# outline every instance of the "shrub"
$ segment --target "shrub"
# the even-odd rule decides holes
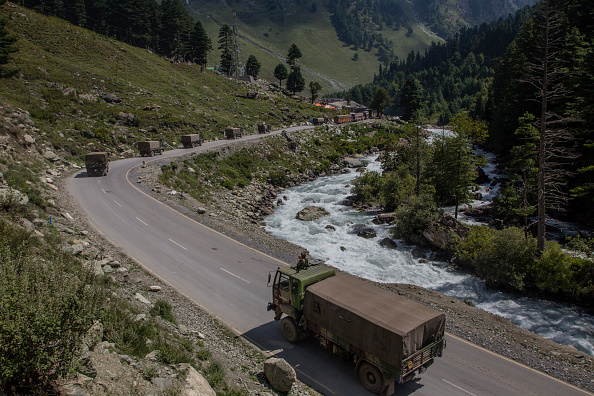
[[[202,349],[197,352],[197,358],[200,360],[204,361],[208,360],[211,356],[212,355],[210,351],[206,349]]]
[[[210,385],[215,389],[220,388],[226,387],[224,380],[225,375],[224,370],[222,366],[219,362],[213,361],[207,368],[205,371],[206,378]]]
[[[187,363],[194,364],[195,360],[192,354],[193,350],[193,347],[187,344],[182,342],[178,339],[167,338],[159,336],[154,346],[156,349],[160,351],[159,358],[162,363],[173,365],[171,364]]]
[[[380,173],[372,170],[371,172],[367,172],[361,176],[357,177],[353,182],[353,187],[351,188],[351,192],[356,200],[362,202],[367,202],[371,203],[379,200],[379,195],[382,185],[382,179]]]
[[[123,353],[135,356],[143,357],[146,353],[150,352],[147,340],[155,336],[155,327],[153,321],[135,321],[134,314],[126,304],[112,299],[110,305],[103,310],[101,320],[104,327],[104,338],[108,341],[114,343],[117,347]]]
[[[157,300],[151,309],[149,313],[153,316],[160,316],[164,319],[172,323],[176,324],[175,318],[173,314],[171,305],[167,301],[161,300]]]
[[[397,238],[403,239],[411,242],[423,245],[427,243],[426,239],[423,235],[423,231],[432,223],[438,219],[439,215],[439,211],[431,195],[422,194],[418,196],[412,196],[406,202],[399,206],[395,212],[395,217],[396,225],[392,229],[392,234]]]
[[[492,283],[509,286],[522,291],[525,287],[525,279],[530,269],[534,264],[537,256],[536,241],[532,238],[525,239],[523,229],[510,227],[500,231],[489,229],[485,227],[473,227],[469,236],[459,244],[457,251],[459,256],[464,259],[469,260],[481,278]]]
[[[0,220],[0,324],[0,385],[9,393],[16,388],[24,386],[32,393],[41,393],[41,389],[48,389],[56,379],[69,373],[74,366],[75,355],[80,346],[81,338],[92,325],[104,300],[103,292],[94,281],[94,276],[70,255],[63,253],[58,246],[46,246],[26,232],[13,228]]]
[[[285,187],[289,182],[289,178],[284,170],[275,170],[271,171],[269,175],[270,183],[276,186],[283,187]]]

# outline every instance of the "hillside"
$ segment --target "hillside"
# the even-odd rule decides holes
[[[249,87],[207,71],[201,73],[198,66],[186,63],[172,63],[146,50],[130,46],[75,26],[53,17],[45,17],[27,9],[6,3],[1,15],[9,18],[7,29],[18,36],[18,51],[12,55],[14,65],[21,70],[17,77],[3,80],[0,86],[0,101],[28,111],[37,126],[46,132],[46,137],[56,149],[64,152],[66,159],[80,158],[89,144],[98,149],[109,149],[121,153],[132,149],[135,141],[147,139],[162,139],[172,146],[179,144],[179,137],[185,133],[202,132],[205,139],[223,138],[222,129],[229,125],[243,127],[249,132],[254,132],[257,123],[264,122],[276,127],[306,120],[319,113],[310,105],[290,99],[278,91],[266,91],[266,84]],[[248,89],[261,90],[263,94],[257,99],[245,98]]]
[[[446,38],[451,36],[464,27],[468,28],[485,22],[488,23],[514,13],[525,6],[535,4],[539,0],[448,0],[444,1],[430,0],[419,0],[414,2],[414,8],[420,19],[426,26],[441,37]]]

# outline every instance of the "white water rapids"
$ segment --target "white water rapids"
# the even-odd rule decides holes
[[[429,263],[421,263],[410,254],[414,246],[408,246],[401,241],[396,241],[399,247],[395,250],[382,247],[378,243],[390,234],[386,225],[374,225],[370,214],[358,212],[341,204],[350,193],[350,183],[359,173],[351,173],[319,178],[312,182],[286,190],[281,194],[287,198],[284,205],[278,206],[273,214],[266,218],[266,229],[270,234],[301,246],[308,250],[313,258],[322,259],[328,264],[347,272],[370,280],[387,283],[408,283],[435,290],[457,298],[472,301],[477,307],[504,317],[517,325],[556,342],[573,346],[594,356],[594,317],[583,313],[578,309],[551,302],[527,298],[519,298],[504,293],[487,290],[483,281],[476,277],[450,268],[443,262],[429,260]],[[331,215],[310,222],[297,220],[295,216],[301,209],[312,205],[324,207]],[[348,232],[353,224],[364,224],[375,229],[377,238],[367,239]],[[366,169],[380,171],[380,163],[372,160]],[[328,224],[335,228],[335,232],[327,229]]]

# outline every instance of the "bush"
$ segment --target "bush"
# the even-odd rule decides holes
[[[140,357],[144,357],[150,350],[146,340],[153,338],[155,334],[155,324],[151,321],[139,321],[135,320],[135,315],[127,305],[112,299],[110,306],[103,310],[101,320],[104,327],[104,338],[108,341],[114,343],[119,350],[126,354]]]
[[[537,256],[536,241],[532,238],[525,239],[523,229],[512,227],[499,231],[482,227],[473,227],[468,237],[458,245],[457,252],[460,258],[470,261],[480,277],[489,282],[512,287],[518,290],[524,290],[526,276],[534,264]]]
[[[164,319],[174,324],[176,323],[175,318],[173,314],[171,305],[167,301],[161,300],[157,300],[151,309],[149,313],[153,316],[160,316]]]
[[[289,182],[289,178],[284,170],[274,170],[269,173],[269,175],[270,183],[274,185],[275,186],[281,187],[285,187]]]
[[[361,176],[357,177],[353,182],[353,187],[351,188],[351,192],[356,200],[362,202],[373,203],[378,201],[380,192],[382,185],[382,178],[379,172],[371,171],[372,172],[367,172]]]
[[[69,373],[74,366],[75,355],[80,348],[81,338],[92,325],[104,300],[103,292],[94,281],[94,276],[70,255],[63,253],[59,246],[46,246],[26,232],[13,228],[3,221],[0,221],[0,314],[0,386],[10,394],[12,390],[25,386],[32,393],[42,393],[41,389],[48,389],[56,379]]]
[[[205,371],[206,378],[209,383],[214,389],[227,387],[224,381],[225,374],[222,365],[218,362],[214,361],[209,365]]]
[[[431,195],[422,194],[418,196],[411,196],[408,201],[398,207],[395,213],[396,226],[392,228],[392,234],[397,238],[406,240],[415,243],[423,245],[427,244],[426,238],[423,235],[423,231],[432,223],[438,219],[439,215],[439,211]]]
[[[174,339],[158,336],[157,340],[154,346],[156,349],[160,351],[159,358],[160,361],[166,364],[172,365],[182,363],[194,364],[195,360],[192,354],[193,350],[193,346],[190,344],[182,342],[178,339]]]
[[[206,349],[202,349],[197,352],[197,358],[200,360],[204,361],[208,360],[211,356],[212,355],[210,351]]]

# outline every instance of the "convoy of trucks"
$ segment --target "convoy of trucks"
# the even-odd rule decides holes
[[[402,383],[425,371],[434,361],[435,357],[441,357],[445,346],[445,315],[353,276],[345,274],[336,275],[335,269],[320,263],[300,270],[296,267],[277,268],[273,281],[269,272],[268,283],[272,282],[272,300],[267,309],[275,311],[275,320],[281,319],[281,332],[289,342],[296,343],[303,337],[313,335],[322,345],[336,354],[355,363],[355,372],[364,388],[376,394],[386,389],[388,394],[392,394],[397,383]]]
[[[87,176],[106,176],[109,170],[108,152],[91,152],[86,154],[85,159],[85,164],[87,172]]]
[[[137,143],[138,148],[141,156],[152,156],[155,154],[163,154],[164,148],[163,150],[163,145],[161,141],[143,141]]]
[[[184,135],[181,137],[181,141],[183,145],[184,148],[192,148],[196,146],[201,146],[202,144],[202,138],[201,134],[187,134],[189,135]]]
[[[244,128],[226,128],[225,131],[225,138],[228,139],[233,139],[240,138],[242,137],[244,132],[243,129]]]

